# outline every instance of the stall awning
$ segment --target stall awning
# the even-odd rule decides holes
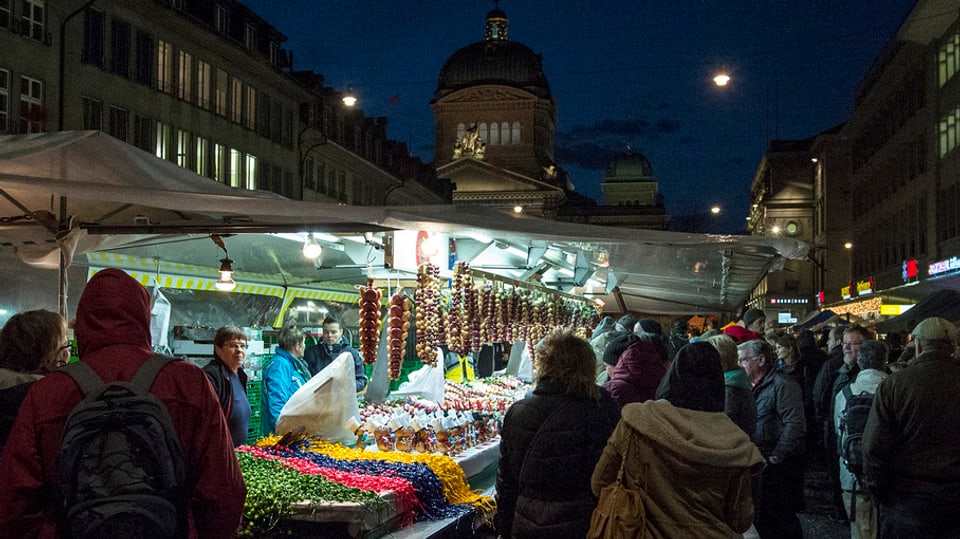
[[[20,257],[48,267],[59,259],[60,249],[73,254],[108,252],[150,258],[163,245],[163,261],[213,267],[220,256],[207,237],[212,232],[237,235],[227,240],[238,271],[276,275],[285,285],[311,289],[320,278],[319,268],[299,255],[299,247],[292,242],[280,242],[266,233],[288,231],[316,231],[357,234],[395,230],[418,230],[444,234],[464,246],[480,237],[491,238],[485,248],[522,254],[501,270],[510,279],[537,280],[544,267],[563,267],[571,276],[547,284],[571,292],[584,293],[587,280],[595,283],[590,296],[604,302],[608,311],[682,315],[737,311],[766,272],[779,270],[786,259],[805,259],[808,245],[786,237],[686,234],[557,222],[504,212],[494,208],[453,205],[366,207],[293,201],[272,194],[232,188],[202,177],[99,132],[63,132],[0,137],[0,245],[16,249]],[[358,280],[368,268],[385,268],[382,252],[363,253],[352,259]]]

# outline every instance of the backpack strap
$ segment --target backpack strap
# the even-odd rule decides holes
[[[75,382],[79,388],[84,398],[92,392],[95,391],[103,385],[103,381],[91,367],[82,361],[78,361],[60,368],[59,371],[69,375]]]
[[[852,384],[848,384],[844,386],[841,390],[845,397],[845,406],[851,402],[853,395],[851,387]]]
[[[179,361],[179,358],[157,354],[153,354],[147,360],[139,369],[130,382],[135,387],[145,393],[149,393],[153,383],[160,370],[169,363],[175,361]]]

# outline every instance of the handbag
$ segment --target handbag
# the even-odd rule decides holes
[[[623,456],[616,481],[604,487],[601,491],[597,505],[592,514],[587,539],[626,539],[641,538],[645,535],[646,517],[644,499],[645,494],[642,488],[627,488],[624,482],[624,470],[627,459],[631,456],[632,439],[627,451]]]

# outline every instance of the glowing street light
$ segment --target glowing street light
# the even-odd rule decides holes
[[[719,214],[721,212],[721,208],[718,206],[715,205],[710,208],[710,212],[715,215]]]
[[[853,245],[852,242],[848,241],[846,241],[843,245],[844,248],[848,250],[852,249]]]
[[[715,85],[719,87],[724,87],[728,85],[731,79],[730,75],[724,70],[720,70],[712,79]]]

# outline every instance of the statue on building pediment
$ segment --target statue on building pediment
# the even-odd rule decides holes
[[[453,159],[472,156],[479,159],[483,159],[485,154],[485,143],[480,137],[477,123],[472,123],[466,130],[463,136],[455,143],[453,151]]]

